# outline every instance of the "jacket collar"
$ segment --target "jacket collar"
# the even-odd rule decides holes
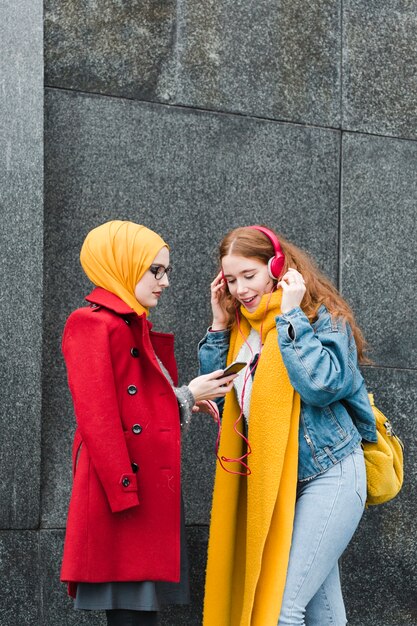
[[[135,314],[135,311],[120,298],[114,294],[100,287],[97,287],[84,299],[93,304],[99,305],[111,310],[120,315],[124,315]],[[145,314],[143,314],[140,318],[146,318]]]

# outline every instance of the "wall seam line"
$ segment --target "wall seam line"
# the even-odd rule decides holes
[[[85,91],[62,87],[58,87],[44,84],[45,90],[66,92],[88,96],[92,96],[129,102],[135,102],[139,104],[156,106],[193,112],[199,112],[208,114],[262,121],[302,128],[315,129],[340,133],[341,132],[357,135],[381,138],[397,141],[404,141],[417,143],[417,138],[405,137],[360,131],[351,129],[344,129],[339,126],[338,127],[321,125],[291,120],[257,116],[244,113],[228,111],[223,111],[187,105],[176,104],[150,100],[141,100],[124,96]]]

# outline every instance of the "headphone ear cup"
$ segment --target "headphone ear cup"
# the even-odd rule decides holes
[[[247,227],[249,228],[257,230],[265,235],[271,242],[275,251],[275,256],[270,258],[268,262],[268,272],[270,277],[275,280],[279,279],[285,263],[285,256],[283,252],[279,241],[277,237],[273,231],[271,231],[265,227],[256,225]]]
[[[283,268],[285,260],[285,258],[283,254],[278,253],[275,257],[271,257],[268,262],[268,272],[271,278],[275,280],[279,278]]]

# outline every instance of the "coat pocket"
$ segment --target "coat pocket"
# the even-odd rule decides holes
[[[72,468],[73,480],[75,475],[82,444],[83,442],[81,435],[77,427],[74,437],[73,445],[72,450]]]

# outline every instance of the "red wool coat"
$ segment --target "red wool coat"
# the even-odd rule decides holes
[[[86,298],[92,305],[74,311],[67,320],[63,337],[63,350],[74,407],[77,425],[73,448],[73,486],[68,515],[61,580],[69,582],[69,593],[75,596],[76,582],[134,581],[147,580],[179,581],[180,571],[180,426],[178,404],[171,386],[161,371],[156,359],[156,353],[177,385],[177,375],[172,335],[153,332],[145,316],[139,317],[121,299],[101,288],[97,288]]]

